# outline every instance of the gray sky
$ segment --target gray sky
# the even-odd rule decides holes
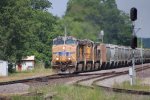
[[[51,8],[48,10],[54,14],[52,15],[56,15],[60,17],[63,15],[64,15],[66,8],[68,0],[49,0],[52,4],[52,8]]]
[[[150,15],[150,8],[149,3],[150,5],[150,0],[115,0],[117,1],[117,5],[119,9],[126,12],[126,13],[130,13],[130,9],[133,7],[136,7],[138,11],[138,18],[136,22],[136,26],[134,27],[138,28],[142,28],[137,32],[137,36],[139,37],[143,37],[147,38],[146,37],[150,38],[150,29],[149,24],[150,26],[150,19],[149,21]],[[69,0],[50,0],[52,3],[52,8],[48,10],[52,13],[54,14],[52,15],[56,15],[60,17],[63,15],[64,15],[66,9],[67,1]]]

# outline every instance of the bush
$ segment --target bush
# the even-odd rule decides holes
[[[47,68],[51,68],[51,62],[47,60],[46,62],[45,60],[44,67]]]
[[[8,66],[8,71],[9,73],[13,73],[17,71],[16,70],[15,64],[11,63],[9,63]]]

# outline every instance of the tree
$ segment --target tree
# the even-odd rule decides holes
[[[44,10],[48,10],[46,9],[51,7],[51,2],[50,4],[49,0],[31,0],[31,4],[34,9]]]
[[[47,8],[51,7],[51,3],[47,0],[1,0],[0,7],[1,7],[0,12],[0,19],[1,23],[0,24],[0,51],[0,59],[7,60],[11,62],[15,62],[19,63],[23,56],[35,55],[37,59],[35,60],[45,62],[50,61],[51,57],[51,51],[50,53],[52,40],[56,35],[54,35],[55,31],[55,26],[56,28],[58,18],[54,17],[51,13],[47,12]]]
[[[117,9],[117,6],[115,0],[69,0],[66,13],[64,18],[68,18],[68,17],[72,18],[72,22],[77,23],[88,23],[83,26],[87,26],[88,25],[89,27],[87,27],[89,39],[93,38],[93,40],[97,40],[96,38],[101,30],[104,30],[105,32],[104,38],[105,42],[110,43],[120,44],[125,45],[129,45],[130,43],[130,29],[131,23],[129,20],[129,19],[128,15]],[[82,27],[78,27],[81,33],[84,32],[84,35],[88,34],[82,30],[86,30]],[[89,28],[90,26],[92,28]],[[75,26],[76,28],[76,25]]]

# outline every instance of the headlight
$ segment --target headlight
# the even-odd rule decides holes
[[[56,60],[59,60],[59,58],[56,58]]]
[[[65,47],[63,45],[63,50],[65,50]]]
[[[71,58],[68,58],[68,60],[71,60]]]

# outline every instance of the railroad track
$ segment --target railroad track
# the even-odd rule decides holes
[[[105,90],[117,92],[122,93],[127,93],[139,95],[150,95],[150,92],[146,91],[131,90],[127,89],[116,88],[105,86],[98,85],[97,83],[101,81],[109,79],[115,77],[123,75],[128,74],[128,70],[124,70],[126,71],[115,72],[108,74],[103,73],[103,75],[99,75],[87,78],[86,78],[79,80],[75,83],[76,86],[80,86],[88,88],[92,88],[92,89],[96,87],[105,89]],[[136,68],[136,72],[148,69],[150,68],[150,66],[146,66],[142,67]],[[88,84],[83,84],[86,83],[89,82]]]
[[[87,72],[78,73],[70,74],[56,74],[45,76],[36,77],[32,78],[23,79],[10,81],[4,82],[0,82],[0,86],[5,85],[13,84],[20,83],[32,83],[41,82],[45,82],[49,80],[61,79],[65,78],[78,77],[90,76],[94,75],[94,76],[98,75],[102,75],[111,74],[115,72],[116,71],[111,71],[103,73],[98,73],[100,72],[96,73],[90,73],[93,72],[97,72],[95,71],[89,71]],[[100,71],[102,70],[97,70]]]
[[[116,91],[125,93],[140,94],[147,95],[150,93],[148,92],[143,91],[141,92],[137,91],[125,90],[113,88],[109,87],[99,86],[96,84],[97,82],[102,80],[112,78],[110,77],[115,77],[120,75],[127,74],[128,72],[128,70],[122,71],[116,72],[118,71],[115,71],[109,70],[105,72],[101,71],[92,73],[88,73],[74,74],[68,75],[70,74],[64,75],[60,75],[56,74],[43,77],[38,77],[27,79],[18,80],[14,81],[6,82],[2,82],[1,81],[0,86],[5,85],[7,85],[19,83],[23,83],[33,86],[37,87],[36,86],[37,83],[37,86],[44,86],[46,83],[46,85],[50,83],[51,86],[51,82],[63,84],[62,79],[65,82],[69,81],[76,80],[76,85],[81,86],[83,86],[85,85],[80,85],[80,83],[88,80],[95,79],[92,83],[91,86],[85,86],[85,87],[91,88],[95,87],[99,87],[104,88],[104,89],[113,91],[118,92]],[[142,68],[137,68],[136,70],[138,71],[145,70],[149,68],[150,68],[150,66],[146,66]],[[29,93],[29,95],[31,94],[33,93]],[[35,94],[37,94],[36,92]],[[71,79],[73,80],[70,80]]]
[[[116,71],[107,71],[109,72],[99,73],[100,72],[96,73],[86,73],[86,72],[79,74],[56,74],[45,76],[31,78],[18,80],[4,82],[0,82],[0,87],[2,85],[6,85],[20,83],[27,83],[31,82],[32,83],[41,82],[45,82],[49,80],[61,79],[66,78],[76,77],[80,77],[84,76],[82,77],[87,76],[95,76],[93,78],[104,76],[111,75],[116,73]],[[126,73],[124,74],[128,73],[128,69],[127,71],[121,72],[120,71],[120,75],[124,73]],[[141,70],[145,68],[139,68],[136,70]],[[89,78],[91,77],[87,78],[87,79],[91,79]],[[147,69],[149,68],[147,67],[146,67]],[[119,71],[118,74],[119,76]]]
[[[6,85],[20,83],[26,83],[33,82],[31,83],[40,82],[45,82],[49,80],[61,79],[66,78],[76,77],[80,77],[84,76],[82,77],[86,76],[99,75],[111,74],[115,72],[113,71],[109,71],[111,72],[101,73],[86,73],[82,74],[84,73],[80,74],[56,74],[45,76],[31,78],[18,80],[4,82],[0,82],[0,87],[2,85]]]
[[[62,80],[66,82],[67,81],[71,78],[73,78],[74,81],[74,77],[78,77],[76,78],[81,77],[79,78],[84,77],[94,76],[101,75],[105,75],[103,74],[105,73],[85,73],[83,74],[79,74],[63,75],[58,75],[58,74],[42,77],[34,78],[21,80],[6,82],[1,82],[0,84],[1,86],[5,85],[9,85],[18,83],[22,83],[26,84],[30,86],[37,87],[47,85],[47,83],[48,83],[50,86],[52,82],[53,85],[53,82],[56,83],[54,82],[58,83],[63,84]],[[34,92],[28,92],[20,94],[18,95],[27,96],[34,96],[39,95],[37,96],[41,95],[45,95],[42,93],[37,93],[36,91]],[[0,100],[3,99],[1,100],[5,99],[4,100],[7,98],[6,94],[7,96],[7,92],[5,95],[5,92],[2,96],[0,93]],[[114,73],[114,71],[109,71],[111,72],[106,72],[105,74],[110,74]],[[47,82],[48,81],[49,81],[51,82]],[[16,92],[15,90],[14,92]]]
[[[104,72],[102,71],[91,73],[72,74],[70,75],[66,74],[68,75],[60,75],[56,74],[43,77],[38,77],[27,79],[18,80],[14,81],[6,82],[1,82],[0,85],[6,85],[18,83],[23,83],[27,84],[29,83],[31,84],[38,83],[42,86],[44,85],[41,83],[45,83],[44,84],[48,81],[53,82],[53,81],[57,81],[59,83],[64,84],[60,82],[62,81],[60,80],[64,80],[66,81],[70,79],[68,78],[72,78],[74,81],[77,76],[78,81],[76,81],[75,85],[79,86],[83,86],[87,88],[96,88],[94,87],[102,88],[109,91],[119,92],[123,93],[138,94],[146,95],[150,95],[150,92],[141,91],[129,90],[119,89],[110,87],[100,86],[96,83],[99,81],[100,81],[114,77],[121,75],[127,74],[128,72],[129,71],[125,69],[125,71],[117,71],[117,68],[116,71],[112,71],[112,70]],[[23,96],[29,96],[44,95],[43,93],[38,93],[34,92],[32,93],[28,92],[30,93],[20,94]],[[94,79],[90,86],[81,85],[80,83],[86,81],[91,80]],[[145,70],[150,68],[150,66],[146,66],[142,68],[140,67],[141,68],[136,68],[137,71]],[[1,98],[5,100],[7,97],[8,96],[1,97],[0,95],[0,100]]]

